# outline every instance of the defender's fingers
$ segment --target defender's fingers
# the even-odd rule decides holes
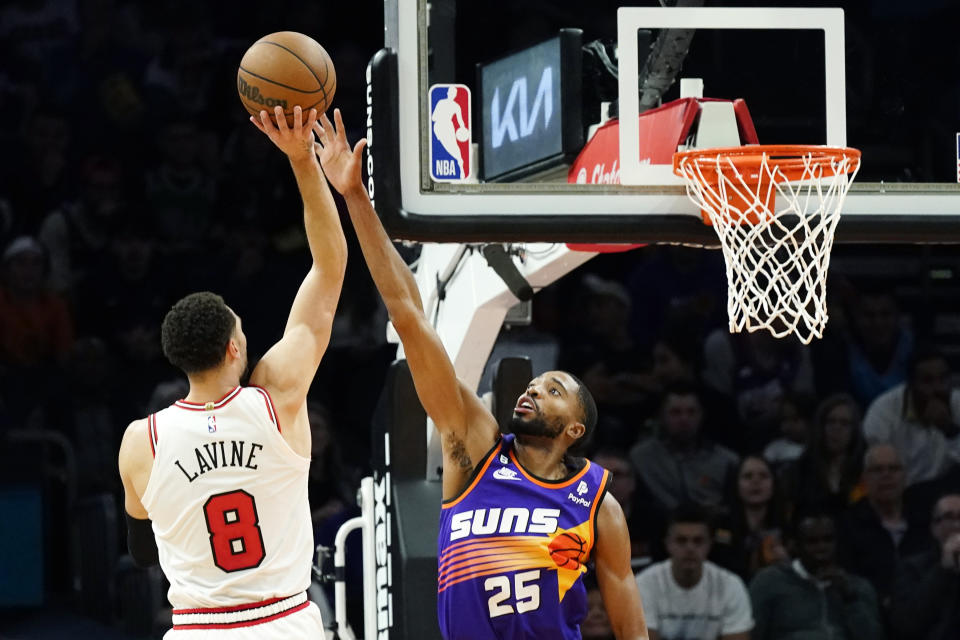
[[[336,123],[336,127],[337,135],[342,141],[346,142],[345,129],[342,118],[339,108],[334,109],[334,118]]]
[[[305,128],[312,131],[317,119],[317,111],[315,108],[311,108],[308,112],[306,122],[304,125]]]
[[[318,121],[314,123],[313,128],[314,132],[316,132],[317,136],[324,144],[328,144],[328,130],[322,126],[320,122]]]
[[[363,151],[367,144],[367,138],[360,138],[354,147],[353,151],[353,155],[359,160],[361,157]]]
[[[333,124],[329,119],[325,112],[320,117],[320,121],[323,127],[326,132],[333,137],[336,137],[336,130]]]

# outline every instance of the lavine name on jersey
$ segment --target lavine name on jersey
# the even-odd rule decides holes
[[[482,508],[460,512],[452,516],[450,540],[452,541],[464,538],[471,534],[476,535],[488,535],[498,533],[520,533],[551,534],[557,529],[560,510],[553,508],[536,508],[532,510],[521,507],[510,507],[503,509],[497,507],[488,509]]]
[[[183,464],[180,459],[175,459],[174,463],[191,483],[205,473],[219,468],[230,467],[240,467],[255,470],[259,467],[254,462],[257,451],[263,449],[263,445],[258,443],[247,443],[243,441],[230,440],[229,442],[223,441],[208,443],[194,449],[195,463],[187,458]]]

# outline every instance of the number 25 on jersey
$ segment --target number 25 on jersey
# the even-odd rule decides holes
[[[514,613],[523,613],[536,610],[540,605],[540,588],[537,582],[540,576],[540,569],[514,574],[512,582],[508,576],[503,575],[487,578],[484,583],[485,592],[494,592],[488,600],[488,607],[491,618]],[[515,600],[514,606],[504,602],[510,599],[512,595]]]

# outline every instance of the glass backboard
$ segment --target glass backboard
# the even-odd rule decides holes
[[[959,123],[937,99],[958,101],[956,89],[945,91],[930,65],[907,63],[920,50],[904,22],[882,8],[716,7],[619,6],[614,2],[568,3],[442,0],[388,0],[385,5],[385,46],[368,68],[369,185],[378,209],[393,237],[434,241],[553,241],[717,244],[667,162],[674,151],[683,148],[749,143],[850,145],[863,151],[863,165],[844,205],[837,241],[950,242],[960,241]]]

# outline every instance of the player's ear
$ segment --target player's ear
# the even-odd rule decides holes
[[[566,429],[566,433],[571,437],[578,440],[583,437],[584,437],[586,430],[585,426],[580,422],[573,422],[568,425]]]
[[[241,350],[238,341],[232,337],[228,342],[227,349],[227,353],[233,358],[239,358],[241,354]]]

